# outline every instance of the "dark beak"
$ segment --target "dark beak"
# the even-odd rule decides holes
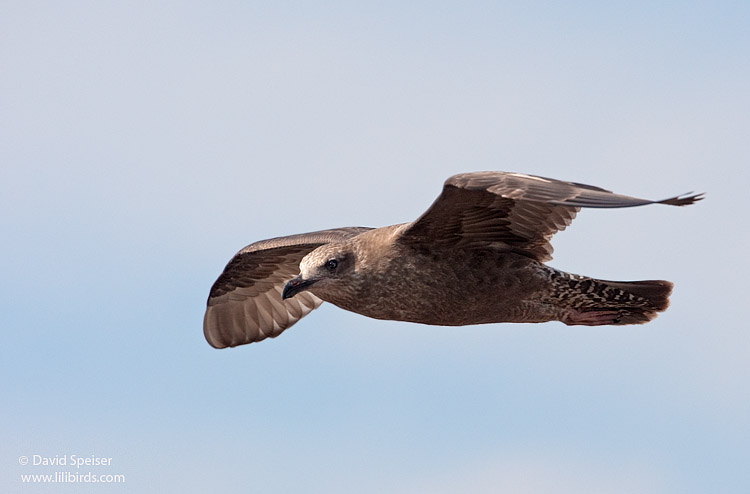
[[[306,289],[318,280],[313,279],[309,280],[304,280],[299,276],[292,279],[286,283],[282,292],[282,300],[284,300],[294,296],[297,293]]]

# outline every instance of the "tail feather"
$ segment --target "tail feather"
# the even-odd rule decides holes
[[[661,312],[667,309],[669,305],[669,298],[673,289],[673,283],[663,280],[651,280],[624,282],[619,282],[598,280],[606,285],[635,295],[648,301],[655,311]]]
[[[617,325],[642,324],[650,321],[669,306],[669,297],[674,286],[671,282],[662,280],[626,281],[614,281],[589,279],[589,284],[585,285],[588,289],[574,297],[578,303],[574,304],[563,316],[562,321],[570,325]],[[582,279],[578,282],[583,286],[586,279]]]

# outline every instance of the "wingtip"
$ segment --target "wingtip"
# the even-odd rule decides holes
[[[705,199],[705,192],[697,193],[690,192],[663,200],[658,203],[677,206],[683,206],[690,205],[701,200]]]
[[[231,346],[226,343],[219,333],[219,331],[215,324],[215,320],[212,316],[212,307],[208,306],[204,315],[203,326],[204,336],[208,344],[215,349],[222,349]]]

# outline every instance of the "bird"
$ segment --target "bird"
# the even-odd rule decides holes
[[[205,340],[215,348],[233,347],[276,337],[325,301],[346,310],[377,319],[445,326],[460,326],[493,323],[536,323],[559,321],[567,325],[623,325],[647,323],[668,307],[673,284],[665,280],[609,281],[565,272],[544,264],[552,258],[551,236],[569,226],[581,208],[623,208],[654,204],[687,206],[705,198],[703,193],[689,193],[655,201],[620,195],[599,187],[520,173],[487,171],[456,174],[447,179],[439,196],[421,216],[411,222],[382,227],[342,227],[263,240],[247,245],[233,256],[210,290],[203,325]]]

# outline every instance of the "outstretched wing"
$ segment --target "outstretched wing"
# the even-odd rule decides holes
[[[262,340],[268,337],[275,337],[321,304],[322,300],[307,291],[282,301],[281,293],[285,283],[299,273],[299,262],[307,253],[324,244],[344,240],[371,229],[364,227],[348,227],[275,238],[256,242],[240,250],[230,261],[211,289],[204,318],[204,335],[209,344],[216,348],[232,347]]]
[[[541,261],[550,260],[553,249],[548,240],[557,232],[565,229],[575,217],[581,207],[604,208],[622,208],[656,203],[683,206],[702,199],[702,194],[682,195],[658,201],[652,201],[621,195],[593,186],[510,172],[476,172],[452,176],[445,183],[442,193],[423,215],[404,229],[399,240],[407,244],[449,248],[492,246],[522,253]]]

